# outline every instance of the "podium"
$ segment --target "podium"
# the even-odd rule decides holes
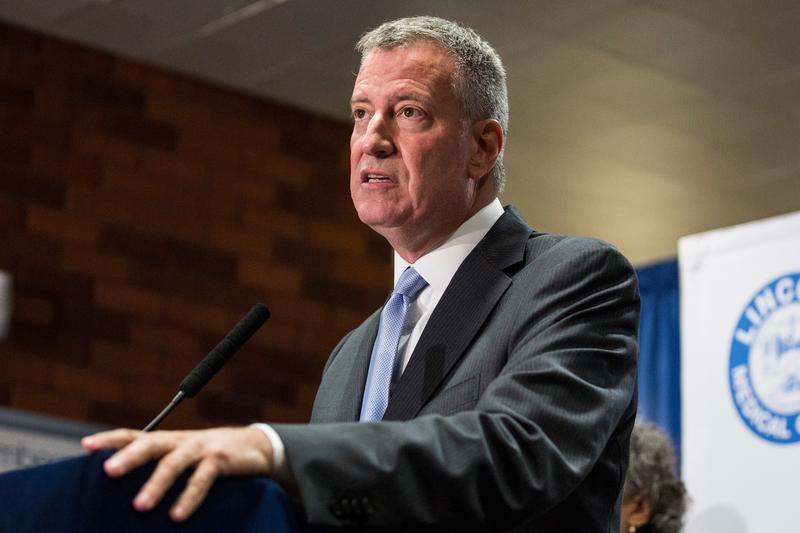
[[[149,532],[296,533],[304,529],[299,508],[293,505],[282,488],[271,480],[253,477],[233,477],[218,479],[200,508],[184,523],[175,523],[169,519],[168,510],[186,483],[188,473],[184,474],[155,509],[141,514],[132,507],[133,499],[154,468],[154,462],[120,478],[108,478],[101,466],[111,452],[102,452],[35,467],[13,471],[0,475],[0,533],[50,533]]]

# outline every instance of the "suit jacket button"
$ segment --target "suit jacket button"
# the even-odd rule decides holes
[[[343,510],[337,501],[332,501],[329,505],[329,510],[333,516],[337,518],[341,518],[344,514]]]
[[[349,500],[349,508],[352,514],[356,517],[362,517],[364,514],[364,510],[359,499],[354,497]]]
[[[342,498],[339,502],[339,504],[344,515],[348,517],[352,515],[353,511],[350,500],[346,498]]]
[[[361,508],[363,509],[364,513],[368,515],[373,513],[374,509],[369,498],[365,496],[361,500]]]

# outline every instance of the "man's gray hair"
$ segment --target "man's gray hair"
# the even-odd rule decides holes
[[[423,41],[430,41],[452,54],[456,62],[454,89],[461,106],[463,117],[468,121],[495,119],[500,122],[505,138],[508,133],[508,102],[505,69],[497,52],[473,30],[437,17],[421,16],[389,21],[363,35],[356,45],[356,49],[361,55],[362,63],[370,51],[377,49],[386,50],[405,46]],[[505,174],[502,149],[491,173],[498,196],[505,186]]]

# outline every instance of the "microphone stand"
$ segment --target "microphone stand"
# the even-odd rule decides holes
[[[145,432],[149,432],[156,428],[169,413],[183,400],[186,395],[182,390],[179,390],[175,396],[165,408],[142,430]]]

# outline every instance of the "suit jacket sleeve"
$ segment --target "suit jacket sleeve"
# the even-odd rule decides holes
[[[433,398],[411,420],[373,424],[339,422],[307,425],[274,425],[286,448],[286,458],[296,480],[302,503],[310,523],[334,525],[358,523],[365,525],[456,524],[504,529],[520,522],[545,519],[548,513],[599,490],[611,495],[596,502],[576,501],[576,512],[603,515],[600,520],[612,524],[627,461],[627,438],[635,413],[635,373],[639,303],[635,275],[627,261],[610,246],[595,240],[543,236],[527,240],[523,261],[501,270],[510,282],[473,341]],[[472,372],[474,380],[462,400],[453,402],[451,391],[470,381]]]

